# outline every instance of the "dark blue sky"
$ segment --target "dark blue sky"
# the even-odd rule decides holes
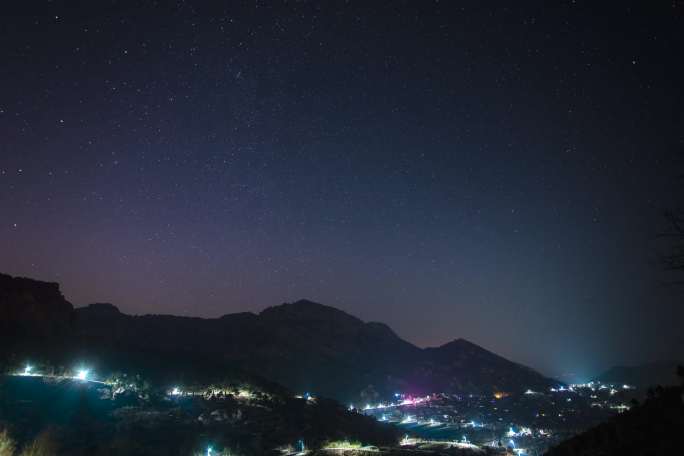
[[[216,316],[308,297],[367,319],[387,322],[403,337],[420,345],[438,345],[460,336],[550,374],[589,374],[615,363],[682,358],[684,338],[671,321],[682,321],[681,291],[663,286],[656,237],[663,228],[660,211],[677,203],[684,125],[682,106],[684,5],[679,2],[515,2],[515,6],[480,2],[370,2],[173,4],[144,2],[28,2],[0,18],[0,271],[60,282],[67,297],[76,305],[108,300],[127,312]]]

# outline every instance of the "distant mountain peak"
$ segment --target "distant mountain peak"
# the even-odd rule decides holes
[[[45,282],[23,277],[15,277],[5,274],[0,274],[0,346],[4,345],[1,339],[5,338],[18,340],[29,335],[34,339],[61,334],[66,331],[72,317],[73,307],[63,296],[57,283],[51,282]]]
[[[325,305],[306,299],[301,299],[291,303],[284,303],[280,305],[268,307],[261,312],[259,316],[267,318],[281,318],[293,320],[311,321],[312,320],[337,320],[335,321],[357,324],[363,324],[363,321],[341,310],[334,307]]]
[[[453,340],[442,345],[437,348],[444,349],[454,348],[465,349],[476,349],[486,351],[484,348],[466,339],[462,338],[457,338]]]
[[[55,282],[47,282],[25,277],[16,276],[0,273],[0,287],[2,287],[3,294],[16,293],[22,293],[29,292],[37,297],[43,298],[47,297],[60,300],[64,300],[59,284]]]
[[[81,308],[88,311],[92,311],[105,314],[105,313],[110,314],[121,314],[120,310],[114,304],[108,303],[93,303]]]
[[[458,358],[477,359],[481,361],[487,360],[489,362],[502,363],[502,365],[514,365],[515,363],[464,338],[457,338],[441,346],[433,348],[427,348],[426,350],[446,359]]]
[[[305,306],[310,305],[317,306],[330,307],[305,298],[302,298],[290,304],[295,305],[300,305]]]
[[[595,380],[610,383],[625,383],[636,386],[640,388],[646,388],[658,385],[678,385],[680,380],[677,374],[677,366],[682,363],[675,361],[655,361],[639,365],[621,365],[612,367],[595,378]]]

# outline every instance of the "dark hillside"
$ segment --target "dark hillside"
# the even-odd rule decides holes
[[[2,276],[0,283],[0,311],[4,313],[5,337],[9,342],[2,350],[16,358],[33,346],[33,356],[45,356],[55,351],[53,363],[67,363],[69,359],[59,359],[60,353],[96,359],[104,357],[118,366],[123,363],[157,366],[157,372],[180,369],[184,376],[213,371],[254,375],[279,383],[292,390],[302,393],[307,391],[345,401],[372,401],[399,391],[414,394],[426,394],[436,392],[481,393],[522,391],[526,388],[543,388],[557,383],[532,370],[498,356],[472,343],[460,339],[436,348],[421,349],[401,339],[386,324],[365,322],[338,309],[304,300],[267,308],[259,314],[238,313],[210,319],[157,315],[132,316],[124,314],[111,304],[94,304],[73,310],[54,284]],[[16,341],[27,341],[19,351],[10,348]],[[46,335],[36,339],[35,334]]]
[[[566,441],[547,452],[546,456],[590,456],[613,455],[682,455],[681,433],[684,428],[684,390],[681,386],[664,388],[659,387],[651,391],[645,402],[614,418]],[[680,367],[680,375],[684,374],[684,370]]]

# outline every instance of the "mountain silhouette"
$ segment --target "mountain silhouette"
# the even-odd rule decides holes
[[[684,363],[673,361],[662,361],[650,363],[630,366],[615,366],[602,373],[595,379],[606,383],[625,383],[643,389],[660,385],[665,386],[675,385],[679,384],[680,379],[676,376],[677,366]]]
[[[508,360],[463,339],[458,339],[438,347],[422,349],[400,338],[385,323],[365,322],[336,308],[305,300],[270,307],[257,314],[248,312],[231,314],[211,319],[162,315],[128,315],[120,312],[114,305],[100,303],[74,309],[63,297],[55,284],[1,275],[0,280],[0,310],[5,326],[17,318],[27,324],[50,328],[54,321],[58,327],[48,332],[53,337],[65,337],[76,346],[96,350],[158,354],[166,359],[199,358],[208,363],[216,363],[263,377],[299,392],[309,392],[346,401],[374,401],[398,392],[415,395],[442,392],[462,394],[473,393],[489,394],[498,391],[512,392],[546,388],[557,383],[526,367]]]

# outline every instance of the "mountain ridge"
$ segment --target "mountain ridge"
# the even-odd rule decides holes
[[[635,365],[615,365],[599,374],[593,379],[608,383],[624,383],[641,388],[646,388],[660,386],[678,385],[680,380],[677,375],[677,366],[684,364],[680,361],[668,360],[663,360]]]
[[[437,392],[490,394],[496,391],[518,391],[548,387],[557,383],[530,368],[506,359],[462,338],[457,338],[438,347],[420,348],[401,338],[386,323],[366,322],[337,308],[305,300],[267,307],[259,313],[241,312],[214,318],[187,317],[170,315],[130,315],[123,313],[113,304],[97,303],[74,309],[62,296],[57,284],[46,286],[19,280],[18,286],[35,286],[37,290],[50,290],[51,296],[44,296],[37,292],[31,302],[43,301],[42,307],[60,309],[60,321],[69,321],[68,336],[75,346],[120,350],[126,352],[144,351],[183,356],[199,356],[251,372],[300,392],[308,391],[346,401],[375,401],[400,391],[410,394],[428,394]],[[22,305],[20,297],[0,290],[0,312]],[[11,276],[2,275],[2,282],[7,289],[14,287]],[[49,321],[38,324],[50,326]]]

